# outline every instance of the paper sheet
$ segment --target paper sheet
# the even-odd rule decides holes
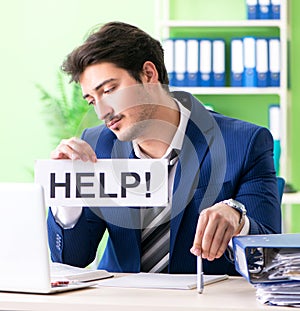
[[[196,288],[196,274],[171,274],[149,273],[138,273],[122,277],[116,278],[110,280],[106,280],[99,282],[99,286],[121,287],[138,288],[147,288],[170,289],[192,289]],[[206,285],[223,280],[227,279],[229,277],[226,275],[204,275],[204,285]]]

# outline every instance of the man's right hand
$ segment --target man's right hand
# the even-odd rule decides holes
[[[86,162],[88,161],[95,162],[98,160],[94,151],[88,143],[76,137],[73,137],[69,139],[65,139],[61,140],[60,144],[56,147],[56,149],[51,152],[51,159],[64,159],[81,160]]]

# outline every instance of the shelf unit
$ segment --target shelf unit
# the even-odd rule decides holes
[[[290,37],[290,33],[288,19],[289,0],[281,0],[281,20],[184,20],[170,19],[170,4],[173,0],[156,0],[156,16],[160,17],[157,23],[156,36],[161,40],[169,38],[172,28],[186,28],[213,29],[217,32],[221,29],[227,28],[234,33],[241,28],[249,30],[265,29],[270,28],[278,30],[280,39],[281,49],[281,74],[280,87],[268,87],[264,88],[252,87],[201,87],[171,87],[172,90],[180,90],[189,92],[195,95],[250,95],[248,96],[257,95],[263,96],[266,95],[274,95],[278,96],[281,109],[281,145],[280,168],[280,175],[289,183],[291,176],[290,144],[289,141],[290,134],[289,121],[289,117],[291,109],[290,96],[288,88],[288,41]],[[300,192],[294,193],[283,193],[282,204],[285,207],[283,212],[285,217],[283,227],[285,231],[289,232],[291,227],[291,205],[296,204],[300,204]]]
[[[281,89],[276,87],[268,87],[264,88],[248,87],[175,87],[171,86],[170,88],[173,90],[180,90],[189,92],[193,94],[200,95],[255,95],[274,95],[283,96]]]
[[[281,27],[282,20],[252,20],[230,21],[194,21],[189,21],[169,20],[163,20],[160,26],[163,27],[167,28],[176,27],[216,27],[214,28],[223,27]]]
[[[289,142],[289,117],[290,105],[288,87],[288,76],[287,67],[289,30],[288,23],[288,0],[282,0],[281,7],[281,20],[226,20],[222,21],[218,20],[176,20],[170,18],[170,10],[171,0],[156,0],[156,16],[159,16],[156,33],[157,37],[161,40],[169,38],[172,28],[200,28],[198,29],[212,28],[217,32],[221,29],[228,28],[233,33],[240,28],[255,29],[273,28],[278,29],[281,46],[281,76],[280,87],[253,88],[245,87],[179,87],[181,88],[171,87],[172,91],[178,89],[189,92],[195,95],[274,95],[278,96],[281,109],[281,146],[280,169],[280,174],[286,181],[290,181],[290,169],[289,165],[290,161]]]

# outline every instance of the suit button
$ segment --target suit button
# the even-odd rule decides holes
[[[62,237],[58,234],[56,234],[56,240],[55,242],[57,250],[61,251],[62,247],[61,248],[62,244]]]

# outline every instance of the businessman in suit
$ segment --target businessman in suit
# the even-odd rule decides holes
[[[84,130],[81,138],[64,139],[51,154],[52,159],[69,159],[95,162],[99,159],[116,158],[166,158],[169,163],[169,203],[165,208],[151,207],[146,208],[102,207],[51,207],[48,218],[49,241],[52,260],[82,267],[86,266],[94,260],[98,244],[107,229],[110,237],[98,268],[116,272],[136,272],[143,271],[173,273],[196,273],[196,256],[203,256],[204,273],[237,275],[231,255],[230,241],[234,235],[281,233],[281,213],[273,157],[273,141],[270,132],[265,128],[209,111],[191,94],[184,92],[169,92],[168,77],[163,59],[163,50],[160,43],[138,28],[124,23],[114,22],[104,25],[81,45],[69,54],[62,67],[72,80],[80,84],[84,98],[94,107],[97,115],[105,124]]]

